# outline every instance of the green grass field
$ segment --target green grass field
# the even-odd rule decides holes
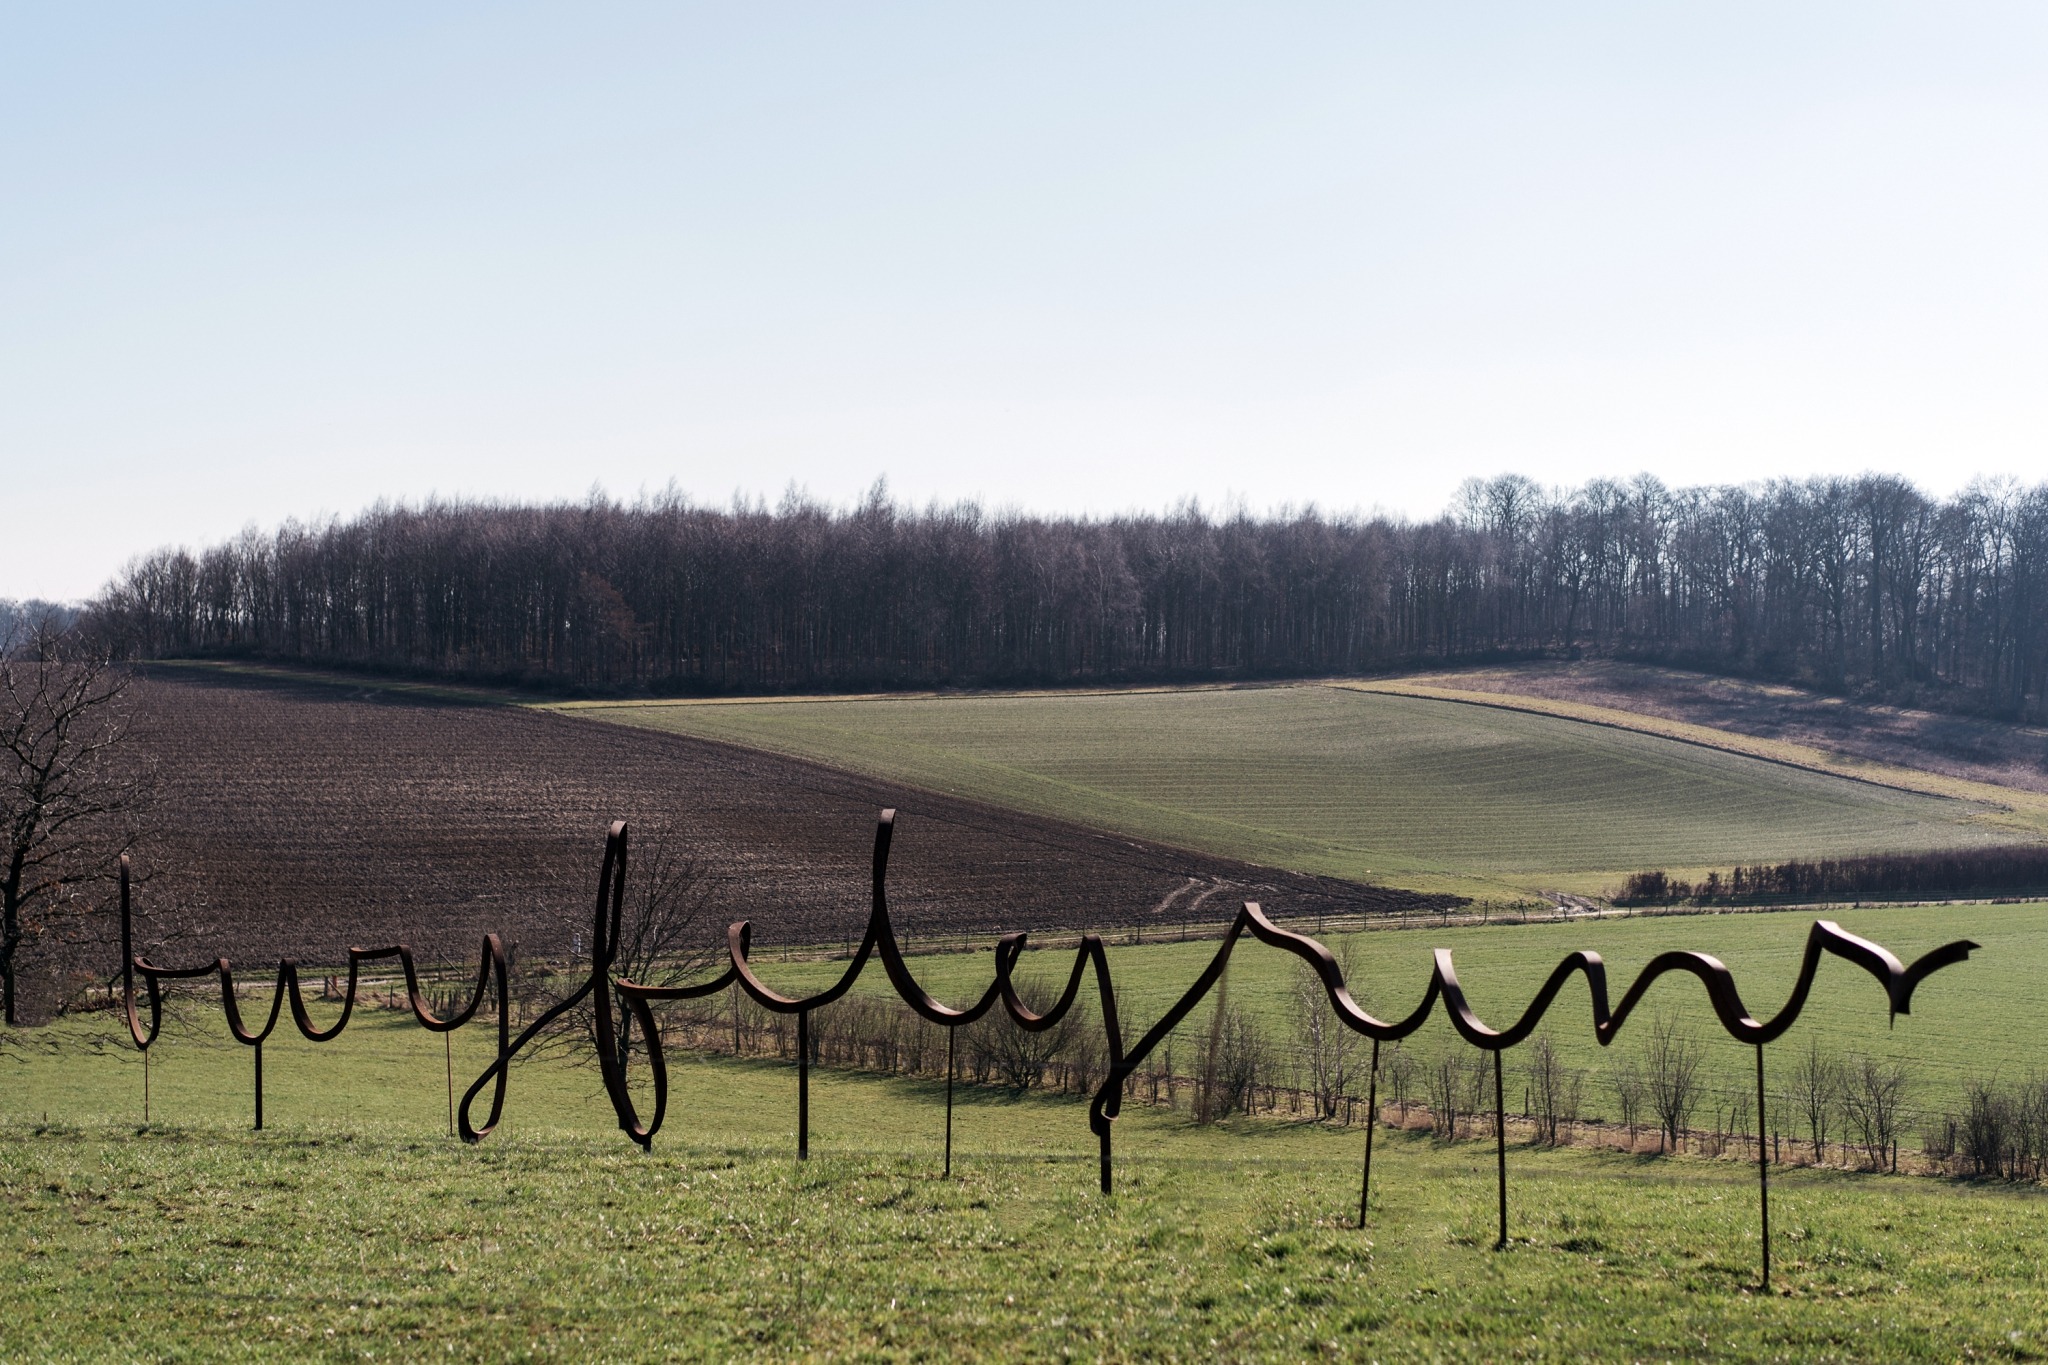
[[[1888,1023],[1884,996],[1874,979],[1845,961],[1826,957],[1800,1023],[1770,1051],[1766,1067],[1788,1068],[1812,1038],[1830,1056],[1862,1055],[1905,1063],[1914,1079],[1909,1104],[1919,1110],[1959,1105],[1972,1077],[2014,1080],[2047,1068],[2048,1003],[2035,984],[2048,975],[2048,904],[1898,907],[1830,912],[1845,929],[1882,943],[1907,961],[1945,942],[1967,937],[1983,945],[1969,962],[1941,971],[1920,986],[1912,1014]],[[1673,948],[1709,952],[1730,965],[1753,1015],[1767,1019],[1782,1006],[1793,984],[1813,916],[1786,912],[1663,917],[1331,935],[1329,943],[1352,954],[1356,998],[1383,1017],[1402,1017],[1414,1006],[1429,976],[1432,948],[1449,947],[1473,1008],[1496,1027],[1513,1022],[1558,961],[1576,948],[1600,952],[1607,964],[1614,1001],[1651,957]],[[1588,1069],[1587,1114],[1614,1115],[1603,1077],[1614,1057],[1635,1055],[1649,1021],[1660,1013],[1675,1018],[1706,1044],[1706,1069],[1719,1089],[1731,1095],[1753,1085],[1753,1054],[1723,1033],[1694,978],[1670,975],[1654,986],[1643,1014],[1606,1050],[1592,1040],[1584,984],[1569,985],[1549,1016],[1548,1030],[1569,1064]],[[1132,1041],[1169,1007],[1220,947],[1213,941],[1111,947],[1109,952],[1127,1034]],[[1293,1004],[1301,969],[1294,958],[1246,939],[1231,959],[1230,999],[1284,1049],[1299,1035]],[[917,977],[940,998],[959,1004],[974,998],[990,977],[988,953],[914,957]],[[782,990],[813,990],[836,977],[843,964],[768,961],[759,968],[765,979]],[[1440,1015],[1406,1045],[1424,1058],[1463,1045]],[[1025,958],[1026,973],[1065,978],[1070,935]],[[1202,1006],[1180,1028],[1178,1069],[1184,1074],[1208,1029],[1209,1006]],[[886,995],[889,987],[873,967],[857,989]],[[1522,1059],[1508,1053],[1511,1073]]]
[[[474,1150],[446,1138],[440,1045],[425,1033],[374,1018],[335,1045],[267,1048],[270,1131],[246,1132],[247,1053],[203,1031],[167,1040],[153,1079],[156,1125],[139,1128],[140,1069],[130,1054],[41,1056],[9,1063],[0,1109],[0,1359],[230,1359],[286,1354],[316,1359],[705,1357],[1244,1359],[2034,1358],[2048,1340],[2048,1284],[2036,1249],[2045,1205],[2036,1191],[1796,1170],[1775,1177],[1775,1294],[1753,1293],[1758,1244],[1753,1170],[1742,1162],[1511,1149],[1511,1248],[1495,1253],[1491,1147],[1381,1133],[1372,1228],[1353,1229],[1361,1133],[1260,1119],[1198,1129],[1172,1113],[1134,1109],[1120,1126],[1118,1195],[1097,1195],[1081,1103],[968,1091],[961,1096],[955,1179],[937,1179],[942,1110],[935,1085],[823,1072],[814,1077],[814,1161],[790,1160],[793,1078],[788,1064],[693,1059],[677,1067],[672,1125],[645,1157],[615,1132],[587,1074],[545,1061],[518,1067],[508,1126]]]
[[[1598,892],[1633,870],[2013,842],[2019,835],[1987,805],[1891,789],[1647,735],[1539,715],[1313,685],[1251,689],[738,703],[574,704],[574,714],[733,742],[1191,848],[1314,873],[1484,895],[1549,887]]]
[[[167,1032],[150,1067],[152,1123],[141,1123],[143,1070],[132,1050],[92,1045],[107,1024],[72,1021],[0,1042],[0,1359],[503,1358],[1200,1359],[2034,1359],[2048,1353],[2048,1274],[2038,1250],[2048,1196],[2036,1189],[1781,1168],[1773,1173],[1776,1293],[1758,1294],[1755,1169],[1743,1161],[1511,1147],[1511,1247],[1495,1252],[1492,1147],[1380,1131],[1372,1228],[1354,1229],[1362,1130],[1266,1117],[1198,1128],[1179,1113],[1132,1105],[1117,1127],[1118,1194],[1098,1195],[1085,1101],[961,1088],[954,1179],[940,1181],[941,1085],[828,1070],[813,1072],[811,1163],[795,1163],[795,1069],[787,1062],[675,1055],[669,1124],[648,1157],[618,1134],[593,1072],[541,1057],[515,1065],[505,1127],[477,1149],[448,1137],[442,1040],[378,1010],[326,1047],[281,1034],[265,1051],[267,1132],[250,1134],[250,1054],[226,1039],[209,996]],[[2011,840],[1995,811],[1568,720],[1307,686],[1115,695],[578,707],[578,713],[743,743],[1193,848],[1335,875],[1497,896],[1543,885],[1595,891],[1627,869]],[[2033,1073],[2048,1029],[2048,905],[1847,910],[1830,916],[1908,958],[1961,936],[1985,950],[1922,986],[1913,1014],[1888,1027],[1877,985],[1845,962],[1826,960],[1805,1021],[1770,1053],[1774,1087],[1806,1044],[1906,1062],[1913,1110],[1953,1106],[1969,1077]],[[1681,946],[1722,956],[1759,1016],[1783,1003],[1812,916],[1781,913],[1381,931],[1347,936],[1359,999],[1383,1015],[1406,1013],[1444,946],[1481,1014],[1506,1023],[1563,954],[1588,947],[1606,956],[1616,994],[1654,953]],[[1199,941],[1111,948],[1128,1038],[1139,1036],[1218,947]],[[1230,998],[1285,1050],[1293,1036],[1294,959],[1246,941],[1230,974]],[[1592,1043],[1580,986],[1551,1015],[1566,1062],[1588,1070],[1585,1113],[1613,1117],[1605,1068],[1642,1042],[1638,1025],[1606,1052]],[[1650,999],[1704,1039],[1716,1087],[1747,1087],[1751,1055],[1720,1035],[1693,981],[1672,977]],[[964,1003],[988,981],[984,952],[914,957],[913,970],[940,996]],[[822,985],[839,964],[776,961],[764,942],[761,975],[785,989]],[[457,1091],[487,1062],[493,1034],[472,1028],[453,1040]],[[1023,969],[1064,977],[1072,936],[1056,936]],[[1440,1017],[1409,1045],[1424,1058],[1458,1045]],[[1511,1108],[1523,1058],[1508,1055]]]

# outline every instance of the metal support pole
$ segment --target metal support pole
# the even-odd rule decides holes
[[[444,1044],[444,1057],[446,1064],[448,1107],[448,1131],[452,1137],[455,1132],[454,1107],[452,1076],[452,1030],[443,1032]]]
[[[1765,1144],[1765,1117],[1764,1058],[1763,1046],[1760,1042],[1756,1047],[1757,1103],[1757,1140],[1760,1192],[1762,1261],[1761,1288],[1767,1291],[1770,1283],[1770,1248],[1768,1171],[1769,1151]]]
[[[1503,1063],[1501,1050],[1495,1049],[1494,1054],[1498,1193],[1499,1215],[1499,1232],[1496,1249],[1504,1249],[1508,1244],[1507,1193],[1505,1153],[1504,1100],[1502,1082]]]
[[[254,1046],[254,1096],[255,1102],[254,1129],[260,1132],[263,1128],[263,1061],[262,1044],[259,1040]]]
[[[1359,1210],[1359,1226],[1362,1231],[1366,1227],[1374,1138],[1377,1115],[1376,1091],[1379,1063],[1380,1041],[1374,1038],[1372,1046],[1368,1102],[1367,1131]]]
[[[798,1159],[808,1160],[809,1070],[809,1045],[808,1010],[798,1010],[797,1043],[799,1054]]]
[[[955,1066],[955,1041],[958,1029],[950,1027],[947,1031],[948,1043],[948,1061],[946,1079],[946,1113],[945,1136],[944,1178],[950,1178],[951,1161],[953,1141],[953,1101]]]
[[[144,1124],[148,1124],[150,1120],[150,1054],[148,1049],[144,1049],[142,1054],[144,1066]]]

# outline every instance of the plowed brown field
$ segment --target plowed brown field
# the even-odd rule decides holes
[[[1438,898],[1267,869],[946,797],[737,747],[508,707],[454,704],[344,686],[155,669],[141,685],[147,716],[142,733],[161,770],[160,829],[146,860],[164,875],[144,892],[144,904],[176,905],[189,934],[164,956],[180,961],[217,952],[255,962],[285,954],[331,963],[345,946],[407,939],[432,956],[469,956],[481,932],[498,931],[530,953],[560,954],[587,919],[607,822],[625,817],[643,831],[670,820],[700,868],[707,939],[735,918],[752,918],[759,942],[827,943],[859,929],[867,913],[867,867],[876,810],[900,809],[889,884],[896,923],[913,933],[1100,928],[1226,918],[1240,898],[1258,899],[1281,914],[1353,913],[1439,903]]]

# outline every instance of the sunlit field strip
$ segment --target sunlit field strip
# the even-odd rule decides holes
[[[1655,715],[1580,702],[1509,692],[1462,689],[1455,685],[1456,674],[1429,677],[1330,682],[1330,686],[1357,691],[1431,699],[1545,715],[1658,736],[1902,790],[1978,803],[1996,810],[1995,822],[2009,825],[2020,838],[2033,839],[2048,831],[2048,795],[1840,754],[1801,744],[1743,734]]]
[[[2015,838],[1985,805],[1871,785],[1650,735],[1521,712],[1315,686],[1136,694],[582,707],[577,714],[765,748],[905,782],[1258,862],[1359,879],[1384,879],[1429,889],[1593,889],[1639,867],[1695,867],[1785,858],[1982,845]]]

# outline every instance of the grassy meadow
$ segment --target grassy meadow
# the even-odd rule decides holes
[[[1839,958],[1825,957],[1800,1022],[1767,1054],[1767,1068],[1789,1068],[1811,1039],[1825,1054],[1904,1062],[1911,1076],[1910,1108],[1957,1106],[1971,1077],[2014,1079],[2048,1068],[2048,1000],[2035,985],[2048,974],[2048,905],[2036,904],[1874,908],[1828,912],[1845,929],[1883,944],[1906,961],[1953,939],[1973,938],[1983,950],[1921,983],[1910,1014],[1888,1022],[1885,995],[1869,975]],[[1496,1027],[1513,1022],[1560,959],[1577,948],[1598,951],[1608,966],[1610,998],[1617,1002],[1638,971],[1658,953],[1679,948],[1710,953],[1730,966],[1753,1016],[1768,1019],[1783,1005],[1793,985],[1814,915],[1772,912],[1381,931],[1325,937],[1334,950],[1350,957],[1354,996],[1383,1018],[1405,1016],[1422,994],[1436,947],[1450,948],[1472,1007]],[[1706,1073],[1729,1095],[1753,1086],[1753,1053],[1723,1033],[1695,978],[1668,975],[1653,988],[1641,1013],[1606,1050],[1593,1041],[1584,982],[1569,984],[1549,1014],[1548,1031],[1567,1063],[1587,1070],[1587,1114],[1614,1116],[1603,1078],[1611,1059],[1636,1055],[1652,1018],[1672,1017],[1704,1043]],[[1133,1041],[1170,1006],[1221,946],[1213,940],[1109,947],[1126,1035]],[[1246,938],[1232,956],[1229,999],[1284,1051],[1300,1033],[1294,1008],[1303,972],[1296,959]],[[975,997],[990,978],[988,953],[924,955],[913,959],[914,973],[939,998],[961,1004]],[[781,990],[814,990],[837,976],[843,962],[773,962],[763,944],[762,977]],[[1064,981],[1073,936],[1053,936],[1024,962],[1025,973]],[[1440,1013],[1405,1046],[1423,1058],[1464,1047]],[[1207,1033],[1211,1008],[1204,1004],[1180,1027],[1177,1069],[1186,1074]],[[886,979],[872,966],[856,989],[886,995]],[[1090,976],[1088,1016],[1096,1019]]]
[[[1237,1119],[1209,1129],[1139,1107],[1119,1125],[1119,1193],[1098,1196],[1081,1102],[962,1090],[954,1179],[938,1179],[942,1108],[936,1085],[822,1071],[814,1076],[814,1160],[791,1160],[794,1080],[788,1064],[697,1058],[677,1066],[671,1124],[646,1157],[615,1133],[588,1073],[545,1059],[517,1067],[508,1124],[477,1149],[447,1138],[440,1042],[395,1020],[374,1017],[333,1045],[285,1041],[266,1049],[269,1130],[247,1131],[248,1055],[203,1026],[166,1040],[152,1079],[154,1123],[139,1124],[140,1068],[130,1053],[90,1054],[72,1024],[65,1053],[8,1060],[0,1110],[0,1356],[10,1360],[233,1359],[287,1352],[310,1359],[681,1357],[1237,1359],[2033,1358],[2048,1341],[2048,1277],[2036,1252],[2044,1197],[2034,1191],[1800,1170],[1774,1177],[1774,1293],[1758,1295],[1755,1173],[1742,1161],[1511,1149],[1511,1247],[1495,1252],[1492,1148],[1381,1132],[1371,1228],[1354,1228],[1361,1133],[1317,1124]],[[458,1040],[458,1074],[477,1063],[481,1034]]]
[[[448,1134],[448,1068],[458,1094],[488,1061],[495,1033],[471,1027],[444,1044],[400,1014],[369,1009],[336,1044],[313,1046],[285,1028],[265,1050],[266,1132],[249,1132],[251,1055],[226,1037],[211,993],[187,988],[147,1073],[100,1018],[0,1039],[0,1360],[509,1358],[1190,1359],[2034,1359],[2048,1354],[2048,1270],[2038,1252],[2048,1193],[2032,1187],[1774,1168],[1772,1293],[1759,1293],[1756,1170],[1743,1159],[1510,1146],[1511,1245],[1495,1251],[1493,1145],[1379,1130],[1371,1227],[1355,1228],[1363,1130],[1290,1117],[1237,1117],[1212,1126],[1134,1103],[1116,1128],[1117,1195],[1098,1195],[1084,1099],[960,1087],[953,1178],[940,1179],[944,1087],[935,1081],[814,1070],[810,1163],[794,1162],[796,1081],[790,1062],[672,1053],[670,1120],[649,1156],[619,1135],[593,1071],[547,1055],[514,1065],[504,1127],[475,1149]],[[1631,869],[2011,841],[1994,804],[1902,791],[1662,737],[1550,716],[1319,686],[1123,694],[574,706],[576,714],[729,741],[1150,839],[1304,871],[1493,897],[1548,887],[1597,892]],[[2036,1073],[2048,1027],[2048,905],[1858,908],[1829,915],[1906,959],[1965,936],[1984,950],[1922,985],[1912,1015],[1890,1022],[1875,982],[1829,957],[1803,1021],[1768,1056],[1774,1090],[1806,1047],[1905,1063],[1911,1111],[1954,1108],[1970,1078]],[[1443,947],[1483,1017],[1508,1023],[1567,951],[1603,953],[1615,997],[1657,952],[1686,947],[1721,956],[1759,1017],[1783,1004],[1813,915],[1769,912],[1330,934],[1363,1003],[1384,1017],[1408,1012]],[[1218,949],[1202,940],[1110,948],[1127,1039],[1142,1035]],[[1229,975],[1229,996],[1286,1058],[1297,1034],[1295,960],[1245,940]],[[1694,1125],[1751,1080],[1751,1055],[1721,1035],[1694,980],[1668,977],[1647,1004],[1702,1039],[1712,1091]],[[1615,1118],[1606,1069],[1643,1043],[1640,1023],[1603,1052],[1575,983],[1552,1010],[1550,1036],[1586,1078],[1584,1115]],[[913,972],[942,999],[973,999],[991,970],[984,951],[915,956]],[[783,960],[762,940],[758,969],[772,986],[815,990],[843,964]],[[1026,974],[1064,979],[1074,936],[1050,935],[1023,961]],[[1424,1060],[1461,1047],[1440,1015],[1408,1047]],[[1202,1006],[1175,1042],[1186,1074],[1212,1017]],[[1789,1104],[1774,1097],[1773,1129],[1799,1131]],[[1507,1090],[1516,1109],[1523,1057],[1509,1053]]]
[[[1487,897],[1553,887],[1597,894],[1637,868],[1703,868],[1741,862],[1980,845],[2026,838],[1996,805],[1894,789],[1669,738],[1540,714],[1312,684],[1248,689],[779,701],[568,704],[574,714],[741,744],[1168,843],[1301,871]]]

